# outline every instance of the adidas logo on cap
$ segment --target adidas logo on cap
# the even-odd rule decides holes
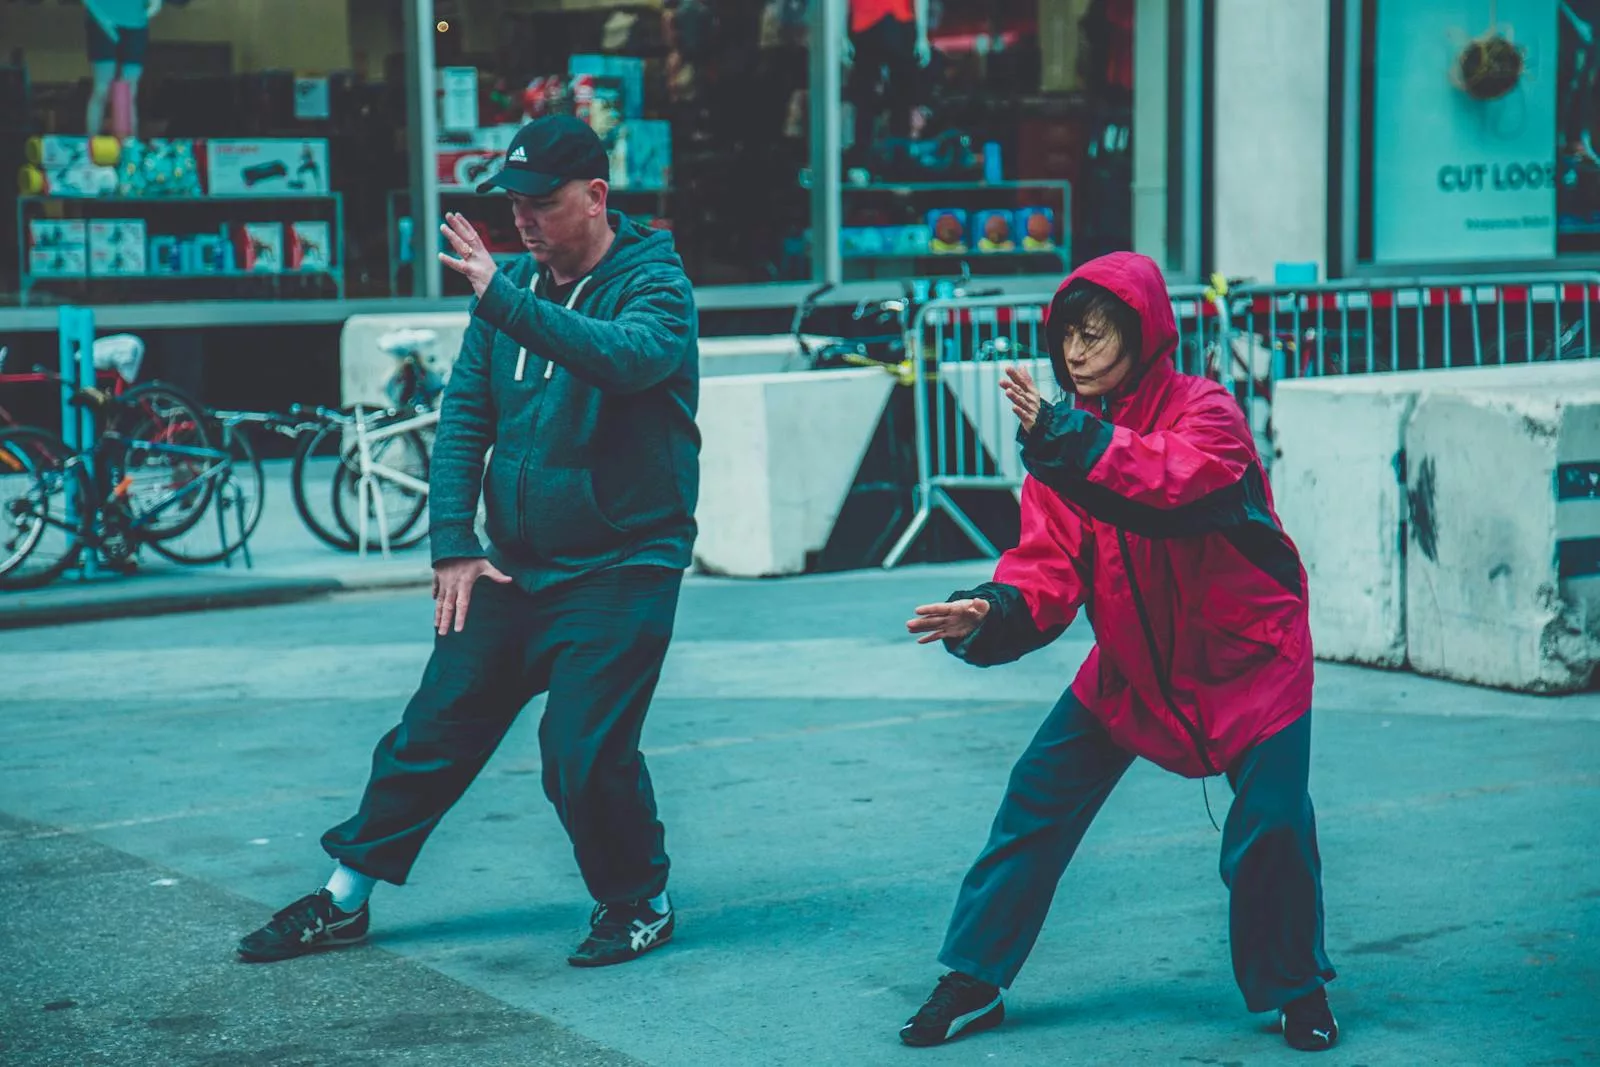
[[[527,157],[525,149],[521,146],[517,146],[511,153],[508,158],[508,162],[527,162]]]

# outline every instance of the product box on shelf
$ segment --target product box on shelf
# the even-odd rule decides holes
[[[573,78],[572,85],[575,116],[589,125],[609,151],[614,148],[620,127],[624,121],[627,105],[626,101],[627,91],[623,79],[609,76],[581,75]]]
[[[328,193],[329,185],[328,140],[315,138],[283,139],[208,139],[205,146],[208,191],[211,195],[232,196],[286,196]]]
[[[878,227],[866,226],[864,227],[842,227],[840,231],[840,245],[841,255],[852,258],[876,256],[885,252],[882,229]]]
[[[933,238],[932,230],[925,224],[846,227],[841,230],[841,251],[844,256],[852,258],[887,256],[901,256],[909,258],[927,255]]]
[[[883,249],[886,254],[906,256],[917,256],[926,254],[933,239],[933,232],[927,224],[908,225],[881,227]]]
[[[581,77],[600,79],[612,79],[621,85],[622,118],[630,120],[643,118],[644,62],[641,58],[598,54],[573,54],[568,59],[568,75],[575,80]]]
[[[228,233],[228,228],[225,224],[218,232],[186,235],[159,235],[148,238],[148,273],[176,273],[198,275],[233,273],[236,269],[234,249]]]
[[[1002,253],[1016,251],[1015,232],[1015,218],[1010,210],[991,210],[977,211],[973,217],[973,232],[978,235],[977,249],[981,253]]]
[[[630,191],[662,191],[670,188],[672,167],[671,142],[671,123],[666,120],[628,119],[622,123],[610,154],[613,188]]]
[[[85,220],[79,219],[57,220],[33,219],[28,222],[29,242],[32,250],[85,249],[87,245],[87,226]]]
[[[267,223],[244,223],[240,228],[240,253],[238,260],[243,270],[253,272],[278,272],[284,270],[284,225],[279,222]]]
[[[182,252],[178,237],[174,235],[157,235],[149,237],[147,245],[147,263],[148,273],[156,274],[179,273],[183,270]]]
[[[20,177],[24,192],[53,197],[92,197],[110,195],[117,188],[117,170],[110,163],[116,159],[116,142],[114,138],[58,135],[42,135],[27,139],[24,145],[25,164]]]
[[[29,253],[29,272],[33,275],[41,277],[55,277],[84,276],[87,271],[87,249],[81,246],[73,247],[33,248]]]
[[[185,242],[183,254],[187,272],[203,274],[215,274],[232,273],[237,269],[233,245],[224,231],[219,233],[194,235]]]
[[[144,141],[129,139],[123,145],[117,169],[118,179],[117,195],[131,198],[198,197],[203,195],[197,141],[185,139],[155,139]]]
[[[296,271],[328,271],[332,264],[331,225],[324,221],[298,221],[290,224],[288,269]]]
[[[464,131],[442,132],[436,143],[436,170],[438,186],[441,191],[472,190],[499,171],[504,162],[504,156],[519,127],[514,125],[504,125]]]
[[[1051,251],[1056,249],[1054,213],[1051,209],[1040,207],[1020,209],[1017,213],[1017,229],[1023,238],[1021,246],[1024,251]]]
[[[141,219],[94,219],[88,225],[89,273],[95,275],[139,275],[147,272],[147,248],[146,222]]]
[[[968,250],[967,235],[968,215],[965,210],[956,207],[931,210],[927,215],[927,223],[932,232],[932,238],[929,243],[929,250],[938,254],[964,253]]]

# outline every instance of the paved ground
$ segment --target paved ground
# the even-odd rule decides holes
[[[663,807],[682,926],[676,943],[630,967],[582,973],[564,965],[589,909],[562,834],[540,791],[533,713],[523,718],[478,783],[437,832],[407,889],[380,888],[370,946],[268,967],[234,963],[234,939],[327,874],[316,836],[354,806],[371,746],[416,684],[428,647],[429,604],[419,591],[350,595],[290,605],[0,634],[0,1063],[11,1064],[658,1064],[1272,1064],[1299,1060],[1244,1009],[1232,985],[1225,939],[1226,902],[1200,786],[1138,765],[1113,797],[1063,882],[1048,929],[1012,995],[1004,1029],[935,1051],[904,1050],[894,1036],[939,973],[933,957],[961,873],[980,845],[1010,764],[1088,646],[1086,628],[1014,666],[979,672],[901,637],[907,608],[971,578],[973,567],[758,582],[692,581],[646,742]],[[1333,996],[1348,1037],[1326,1061],[1354,1065],[1600,1063],[1599,694],[1536,699],[1327,665],[1320,670],[1313,785],[1322,828],[1329,948],[1341,973]],[[1209,797],[1220,821],[1228,792],[1212,782]]]

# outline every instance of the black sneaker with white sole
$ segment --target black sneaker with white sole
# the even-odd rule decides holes
[[[365,940],[369,932],[370,910],[366,902],[356,912],[346,913],[336,907],[328,890],[322,889],[292,903],[275,914],[266,925],[243,938],[237,946],[237,952],[246,962],[275,962],[328,949],[354,945]]]
[[[620,904],[598,904],[591,914],[591,932],[568,958],[569,964],[576,967],[601,967],[630,961],[663,944],[671,938],[675,928],[675,915],[669,900],[666,912],[656,912],[647,900]]]
[[[1001,989],[960,972],[950,972],[939,979],[935,989],[921,1008],[900,1030],[900,1038],[908,1045],[922,1047],[937,1045],[954,1038],[964,1032],[975,1032],[996,1027],[1003,1021],[1005,1011]]]
[[[1287,1004],[1280,1012],[1280,1024],[1286,1043],[1299,1051],[1320,1051],[1331,1049],[1337,1042],[1339,1034],[1338,1025],[1329,1005],[1325,988],[1320,988]]]

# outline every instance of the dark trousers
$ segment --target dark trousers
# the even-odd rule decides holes
[[[887,110],[890,137],[903,138],[909,134],[911,111],[919,101],[919,82],[922,74],[915,55],[915,26],[886,17],[852,37],[855,55],[846,91],[855,109],[854,138],[850,162],[854,165],[865,162],[875,139],[875,126],[878,114]]]
[[[963,882],[939,961],[946,966],[1002,987],[1011,985],[1039,935],[1059,881],[1089,825],[1134,757],[1112,741],[1096,718],[1068,690],[1014,768],[985,848]],[[1220,871],[1230,891],[1230,938],[1235,976],[1250,1012],[1272,1011],[1336,977],[1323,946],[1323,909],[1314,813],[1307,789],[1310,745],[1310,712],[1246,752],[1227,772],[1235,797],[1223,828]]]
[[[671,637],[682,573],[664,567],[610,568],[537,596],[483,579],[475,585],[464,630],[438,637],[420,685],[398,724],[376,745],[368,784],[356,815],[325,833],[322,845],[331,856],[359,872],[402,885],[427,837],[480,772],[523,707],[539,693],[549,692],[539,732],[545,792],[568,834],[587,889],[598,902],[619,903],[655,896],[665,888],[669,866],[649,774],[639,747],[642,726]]]

